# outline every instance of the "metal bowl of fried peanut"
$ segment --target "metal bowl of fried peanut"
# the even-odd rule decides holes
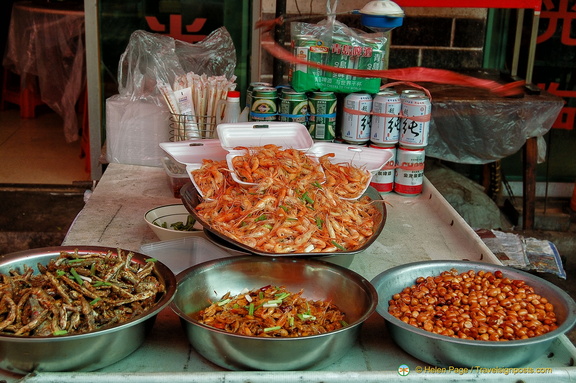
[[[301,258],[246,256],[238,256],[206,262],[192,267],[177,274],[178,290],[170,306],[180,318],[190,343],[199,354],[216,365],[231,370],[316,370],[334,363],[344,356],[356,342],[362,325],[375,311],[377,300],[376,291],[368,281],[353,271],[337,265],[322,261]]]
[[[176,290],[176,279],[174,274],[167,266],[145,255],[119,249],[93,246],[61,246],[27,250],[4,255],[0,261],[1,287],[2,295],[0,302],[0,368],[18,374],[39,372],[93,371],[117,362],[139,348],[152,328],[157,314],[170,303]]]
[[[485,368],[502,367],[511,368],[524,366],[547,354],[552,344],[576,324],[576,304],[570,296],[553,284],[532,274],[512,268],[488,263],[461,261],[423,261],[398,266],[385,271],[375,277],[371,282],[378,292],[379,300],[377,311],[385,320],[391,339],[405,351],[420,360],[436,367],[464,367],[479,366]]]

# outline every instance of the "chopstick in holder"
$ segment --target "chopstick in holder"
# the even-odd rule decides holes
[[[229,79],[224,76],[208,76],[205,74],[199,75],[192,72],[187,73],[176,77],[172,87],[165,83],[159,81],[158,86],[169,108],[171,113],[180,117],[181,110],[179,109],[177,100],[174,91],[190,88],[192,106],[189,110],[193,111],[193,115],[185,117],[186,121],[197,127],[200,138],[211,138],[215,130],[216,124],[216,117],[215,115],[219,101],[226,99],[228,90],[235,90],[235,83],[236,75]],[[173,132],[181,139],[188,139],[187,134],[184,130],[183,123],[178,123],[178,131]]]

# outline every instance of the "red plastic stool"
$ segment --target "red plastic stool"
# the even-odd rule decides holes
[[[0,102],[0,110],[4,110],[6,101],[7,102],[18,105],[20,108],[20,117],[24,119],[30,119],[35,118],[35,108],[40,105],[44,104],[41,100],[38,92],[31,87],[26,87],[25,89],[21,89],[20,82],[20,76],[5,68],[3,75],[2,92]]]

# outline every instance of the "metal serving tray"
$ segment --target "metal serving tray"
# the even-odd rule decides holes
[[[266,256],[274,256],[309,257],[322,255],[322,253],[290,253],[282,254],[260,251],[239,242],[213,229],[202,217],[198,215],[195,208],[202,200],[196,188],[191,184],[187,184],[181,190],[181,198],[184,205],[188,210],[204,228],[209,233],[230,244],[232,248],[257,255]],[[353,255],[361,252],[368,248],[378,237],[383,230],[387,216],[385,203],[382,202],[374,204],[380,214],[374,233],[370,239],[362,246],[356,250],[352,251],[345,251],[330,253],[325,253],[325,255]],[[381,201],[382,197],[376,189],[369,187],[364,194],[368,196],[373,200]]]

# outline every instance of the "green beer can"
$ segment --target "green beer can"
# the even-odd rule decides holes
[[[318,63],[324,63],[327,55],[327,48],[323,46],[321,41],[316,38],[312,35],[297,35],[294,40],[294,55],[301,59]],[[322,75],[322,71],[321,69],[298,63],[294,66],[293,70],[318,76]]]
[[[334,36],[332,40],[332,44],[328,58],[327,63],[329,65],[338,68],[345,68],[349,69],[354,67],[354,61],[351,56],[352,52],[352,46],[350,40],[344,37],[340,37]],[[341,79],[343,80],[352,78],[350,77],[352,76],[344,74],[331,72],[327,77],[331,77],[335,79]]]
[[[277,104],[278,100],[277,90],[273,87],[257,87],[252,90],[252,100],[250,108],[250,121],[277,121],[278,108]]]
[[[253,82],[248,85],[246,95],[246,107],[250,108],[252,104],[252,92],[254,88],[259,87],[272,87],[272,84],[267,82]]]
[[[334,92],[312,92],[308,99],[309,107],[309,119],[308,128],[312,138],[317,141],[334,141],[336,134],[336,115],[337,99]]]
[[[369,70],[379,70],[384,69],[384,58],[385,53],[384,48],[384,43],[381,39],[377,38],[366,38],[365,43],[362,47],[362,53],[359,57],[357,61],[356,69]]]
[[[297,92],[297,91],[290,89],[284,89],[281,94],[279,104],[279,120],[283,122],[296,122],[305,125],[307,124],[308,105],[308,99],[305,92]]]

